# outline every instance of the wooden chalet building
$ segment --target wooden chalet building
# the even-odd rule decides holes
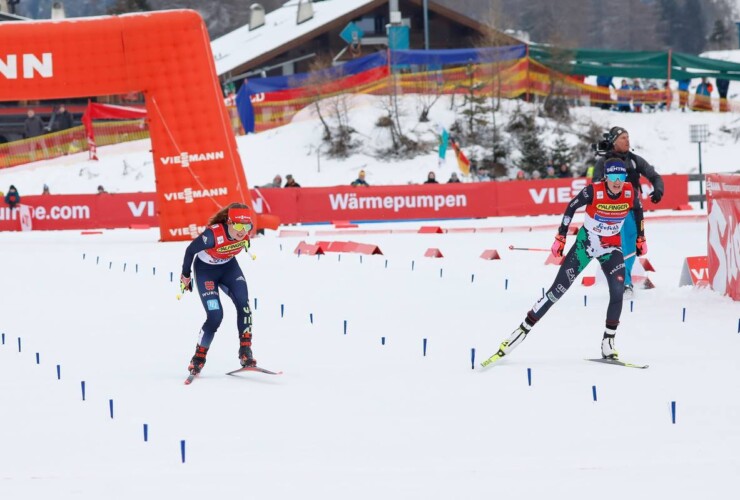
[[[427,1],[428,35],[428,48],[425,41],[423,0],[301,0],[287,2],[283,7],[266,14],[258,4],[252,4],[250,23],[213,41],[212,45],[217,71],[222,83],[237,82],[248,76],[278,76],[309,72],[314,61],[328,57],[338,62],[388,49],[389,40],[387,27],[393,18],[394,26],[408,26],[408,45],[400,48],[425,49],[469,48],[479,43],[484,34],[493,32],[480,20],[473,19],[431,0]],[[497,45],[515,45],[523,42],[507,34],[496,32]],[[363,33],[358,43],[347,43],[346,38],[350,23]],[[345,40],[340,36],[345,30]]]

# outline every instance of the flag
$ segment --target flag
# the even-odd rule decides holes
[[[438,165],[441,167],[444,162],[449,142],[449,134],[447,130],[443,127],[439,126],[438,128],[440,131],[440,141],[438,149],[439,154]]]
[[[458,144],[454,139],[449,139],[455,153],[458,165],[459,168],[463,175],[469,176],[470,172],[470,161],[465,155]]]

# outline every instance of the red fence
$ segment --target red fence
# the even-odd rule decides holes
[[[256,212],[275,214],[286,224],[331,222],[337,220],[368,221],[389,220],[475,218],[498,216],[518,216],[552,214],[562,214],[566,205],[588,182],[585,178],[552,180],[466,183],[456,184],[357,187],[342,186],[319,188],[255,189],[251,191]],[[127,194],[23,196],[23,203],[31,208],[32,228],[43,230],[115,228],[126,228],[135,225],[159,226],[154,193]],[[688,203],[688,177],[684,175],[663,176],[666,187],[666,194],[658,207],[646,197],[649,189],[645,189],[643,200],[647,209],[664,208],[670,209]],[[0,209],[0,231],[21,230],[19,211],[3,205]],[[195,236],[206,227],[201,226],[176,227],[169,229],[172,237]]]

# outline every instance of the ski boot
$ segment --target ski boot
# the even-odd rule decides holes
[[[204,347],[200,345],[197,345],[195,354],[192,358],[188,367],[188,369],[191,375],[196,375],[200,373],[206,361],[206,357],[209,347]]]
[[[601,345],[602,357],[603,359],[607,359],[618,360],[618,352],[615,347],[615,333],[616,333],[613,329],[611,334],[609,331],[605,332]]]
[[[252,336],[250,331],[246,331],[239,336],[240,343],[239,354],[238,354],[241,366],[244,367],[252,367],[256,366],[256,360],[254,359],[251,347],[251,340]]]
[[[501,343],[497,352],[489,358],[480,364],[485,367],[505,356],[521,343],[526,337],[532,327],[525,321],[511,334],[509,338],[505,340]]]

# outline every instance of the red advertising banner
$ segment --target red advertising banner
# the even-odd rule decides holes
[[[388,220],[433,219],[562,214],[568,202],[590,182],[585,177],[549,180],[466,183],[430,185],[353,187],[345,187],[286,189],[259,189],[253,191],[252,196],[256,211],[278,215],[283,223],[305,223],[328,222],[335,220]],[[648,198],[652,188],[646,181],[643,185],[642,201],[646,210],[675,208],[688,202],[688,175],[671,175],[663,177],[666,193],[658,206]]]
[[[563,179],[527,181],[517,181],[494,183],[498,189],[498,215],[507,216],[543,215],[548,214],[558,215],[563,213],[568,202],[580,192],[590,181],[585,178],[567,178]],[[665,185],[665,193],[659,205],[654,203],[648,198],[653,189],[646,180],[642,179],[642,202],[645,210],[668,209],[673,209],[688,202],[688,175],[669,175],[662,177]]]
[[[708,256],[709,278],[712,288],[716,291],[731,296],[735,301],[740,300],[740,175],[729,175],[709,174],[707,178],[708,220]]]
[[[497,211],[496,183],[483,183],[359,187],[339,186],[327,188],[271,189],[254,190],[253,197],[255,209],[278,215],[283,223],[300,223],[329,222],[335,220],[362,220],[366,221],[424,219],[467,218],[494,216]]]
[[[92,229],[109,228],[127,228],[133,225],[145,225],[158,228],[159,223],[155,208],[156,193],[134,193],[128,194],[55,195],[37,196],[22,196],[23,206],[30,209],[32,230]],[[3,205],[0,209],[0,231],[21,231],[21,209],[12,209]]]
[[[584,178],[550,180],[360,187],[340,186],[321,188],[267,188],[250,190],[256,213],[277,215],[284,224],[307,223],[323,223],[335,221],[374,221],[476,218],[500,216],[559,215],[563,213],[567,203],[589,182]],[[124,228],[136,224],[159,226],[159,199],[155,193],[131,194],[23,196],[23,203],[31,207],[32,229],[37,230]],[[686,175],[664,176],[666,194],[658,207],[648,200],[646,188],[643,198],[647,209],[661,208],[671,209],[688,202],[688,180]],[[192,238],[205,228],[206,217],[201,221],[181,227],[160,228],[164,240]],[[0,230],[20,230],[20,216],[17,209],[0,206]],[[164,192],[164,198],[185,204],[192,203],[198,192],[191,190],[179,192]]]

